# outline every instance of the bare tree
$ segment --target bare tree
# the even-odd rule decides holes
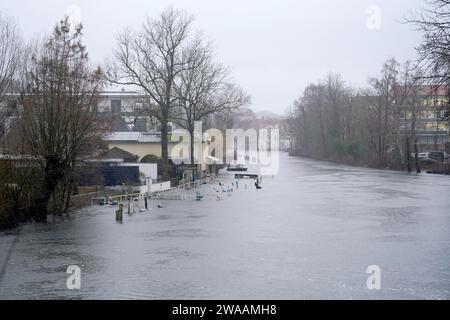
[[[209,116],[213,114],[233,112],[250,102],[250,97],[239,87],[233,84],[229,78],[229,72],[221,65],[214,62],[212,51],[209,45],[203,46],[199,43],[196,50],[191,58],[187,68],[181,73],[179,78],[175,85],[175,91],[178,98],[178,106],[181,112],[177,112],[174,121],[189,132],[190,136],[190,158],[192,165],[195,161],[194,156],[194,138],[195,122],[202,122]]]
[[[301,97],[295,101],[294,106],[295,110],[294,115],[297,119],[297,126],[300,128],[297,131],[296,147],[301,154],[322,158],[323,157],[336,160],[340,160],[346,156],[348,146],[354,142],[355,138],[355,111],[353,100],[354,90],[347,86],[339,74],[335,74],[329,73],[325,80],[319,82],[308,86]],[[289,121],[292,127],[293,122]]]
[[[410,163],[411,157],[412,144],[414,145],[415,155],[415,163],[417,172],[420,172],[417,143],[418,143],[417,136],[418,119],[421,108],[422,97],[424,93],[424,82],[423,73],[420,67],[415,66],[408,60],[404,65],[403,69],[400,75],[400,86],[396,87],[398,106],[398,112],[394,114],[396,122],[396,140],[395,142],[401,155],[406,154],[406,158],[401,159],[406,163],[408,172],[412,171]],[[406,141],[400,140],[406,136]],[[406,146],[404,150],[401,149],[404,144]]]
[[[385,61],[380,75],[369,80],[369,88],[357,90],[347,86],[339,75],[329,74],[325,80],[309,85],[305,90],[302,96],[295,100],[293,108],[289,113],[287,119],[290,134],[295,136],[293,149],[296,154],[316,158],[366,164],[379,167],[391,166],[399,169],[402,165],[407,164],[409,169],[412,146],[417,144],[417,135],[418,117],[424,91],[423,81],[421,70],[408,61],[402,66],[393,58]]]
[[[400,64],[393,58],[386,61],[383,66],[380,77],[376,77],[369,79],[370,87],[367,93],[370,113],[368,119],[368,128],[371,134],[370,144],[374,149],[377,161],[377,165],[381,167],[385,167],[388,160],[388,154],[393,146],[393,129],[395,126],[393,119],[395,114],[398,113],[398,109],[400,105],[398,97],[398,90],[395,90],[400,86],[399,82]]]
[[[139,32],[133,32],[127,29],[117,37],[118,45],[114,53],[116,60],[110,68],[109,78],[112,83],[123,85],[130,85],[138,87],[149,97],[148,112],[159,120],[161,127],[161,136],[162,158],[164,162],[168,162],[168,124],[178,99],[174,91],[175,84],[181,73],[192,67],[191,58],[197,46],[192,42],[189,34],[193,18],[184,12],[169,7],[156,19],[148,18]]]
[[[419,65],[423,68],[424,74],[422,78],[428,80],[430,84],[441,86],[450,86],[450,0],[426,0],[427,6],[420,11],[412,14],[412,16],[406,19],[406,22],[416,25],[418,29],[423,35],[422,42],[417,49],[419,56]],[[450,119],[450,102],[447,106],[447,111],[446,116]],[[450,95],[450,91],[448,90],[448,95]]]
[[[300,98],[294,101],[293,106],[287,110],[286,115],[286,130],[288,135],[290,139],[290,150],[291,154],[296,155],[304,155],[308,154],[308,141],[309,143],[306,121],[306,116],[305,109]]]
[[[102,72],[99,68],[95,69],[90,69],[86,48],[82,43],[82,25],[77,26],[72,30],[67,17],[56,26],[52,35],[43,45],[39,45],[36,51],[25,68],[25,82],[21,96],[21,104],[23,105],[22,126],[26,144],[31,154],[40,165],[43,170],[42,193],[36,203],[34,213],[36,221],[46,221],[49,203],[51,199],[57,201],[55,194],[58,189],[63,191],[65,202],[61,206],[62,210],[67,209],[71,193],[71,179],[78,155],[83,149],[87,145],[99,135],[103,133],[99,129],[95,107],[99,91],[102,85]]]
[[[392,164],[397,166],[401,164],[409,164],[409,159],[410,153],[406,150],[410,150],[411,144],[415,139],[415,133],[417,121],[417,115],[419,111],[419,96],[423,90],[421,86],[423,82],[420,69],[408,61],[402,66],[393,58],[386,61],[379,77],[374,77],[369,80],[370,87],[366,93],[366,98],[369,105],[366,121],[370,139],[370,146],[377,161],[377,165],[381,167]],[[408,141],[404,141],[406,137]]]
[[[6,132],[6,123],[8,114],[13,110],[8,110],[10,106],[8,106],[6,99],[8,94],[12,93],[16,73],[19,67],[21,54],[21,48],[22,44],[19,35],[16,24],[12,19],[5,16],[0,13],[0,140]]]

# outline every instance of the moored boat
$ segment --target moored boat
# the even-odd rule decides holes
[[[247,172],[248,168],[247,168],[242,165],[239,165],[235,166],[228,166],[227,171],[232,172]]]

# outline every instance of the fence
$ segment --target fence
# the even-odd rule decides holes
[[[215,175],[212,175],[205,178],[194,181],[184,183],[183,180],[179,185],[168,190],[160,191],[155,192],[151,194],[151,199],[164,200],[186,200],[187,198],[186,190],[191,190],[191,189],[200,187],[202,185],[214,182],[216,179]]]
[[[154,192],[145,192],[129,194],[124,194],[113,196],[108,197],[108,203],[111,204],[115,202],[124,204],[129,202],[134,204],[135,200],[141,201],[146,198],[150,200],[186,200],[188,196],[186,191],[191,189],[200,187],[202,185],[214,182],[216,179],[215,174],[195,181],[185,183],[181,183],[176,187],[171,188],[167,189],[163,188],[156,188]],[[98,197],[92,199],[92,203],[103,199],[98,199]]]

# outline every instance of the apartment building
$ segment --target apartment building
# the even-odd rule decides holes
[[[449,119],[448,115],[449,93],[449,88],[445,87],[429,86],[422,86],[413,90],[416,96],[412,99],[408,99],[409,103],[402,114],[402,124],[401,129],[403,134],[412,136],[416,138],[421,151],[436,150],[444,150],[446,144],[450,142],[449,133]]]

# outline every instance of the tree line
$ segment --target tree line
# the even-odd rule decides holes
[[[51,34],[42,40],[28,43],[22,40],[14,20],[0,14],[0,140],[3,151],[0,167],[0,226],[31,218],[36,221],[45,222],[49,213],[61,214],[70,210],[70,200],[75,188],[74,177],[76,164],[83,158],[92,156],[97,150],[109,128],[109,123],[99,116],[96,107],[100,98],[99,93],[109,85],[116,84],[131,86],[141,91],[146,101],[133,111],[139,116],[146,115],[156,119],[161,130],[162,163],[168,163],[169,122],[175,122],[190,133],[193,146],[194,121],[204,121],[213,114],[228,114],[249,103],[250,99],[243,89],[233,82],[228,69],[216,61],[212,46],[201,33],[192,29],[193,17],[184,11],[170,7],[154,18],[148,17],[138,32],[126,29],[118,35],[113,59],[102,66],[93,66],[90,62],[87,49],[83,42],[83,25],[71,25],[68,16],[58,23]]]
[[[448,96],[450,81],[450,36],[450,0],[428,0],[424,9],[411,15],[403,22],[413,24],[423,33],[422,43],[417,47],[418,57],[417,61],[408,61],[401,65],[395,58],[388,59],[383,65],[380,74],[369,79],[366,88],[354,88],[348,85],[339,74],[330,74],[323,80],[309,85],[288,112],[286,121],[288,133],[292,140],[292,152],[297,155],[367,165],[384,168],[388,167],[397,169],[406,168],[411,171],[412,162],[411,153],[416,153],[415,162],[416,170],[420,171],[417,158],[417,132],[424,95],[423,85],[429,85],[433,93],[442,88]],[[438,108],[442,115],[437,123],[437,130],[441,123],[449,120],[450,106],[448,100]]]

